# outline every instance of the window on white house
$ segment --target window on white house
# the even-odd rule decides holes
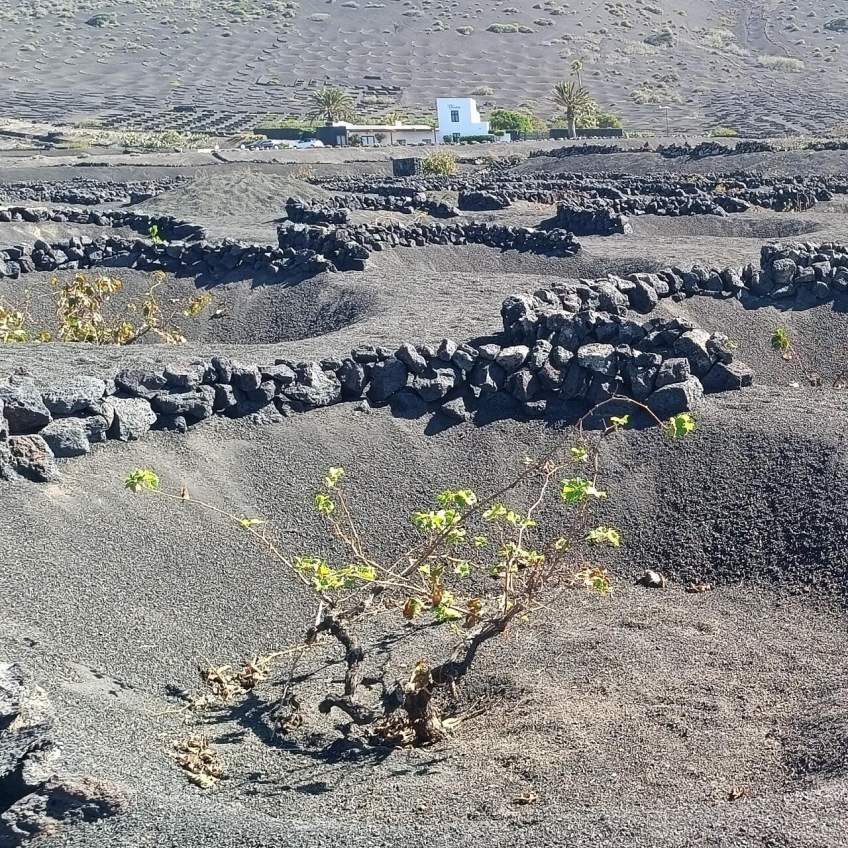
[[[459,123],[460,119],[460,117],[459,110],[451,110],[451,122],[455,123]]]

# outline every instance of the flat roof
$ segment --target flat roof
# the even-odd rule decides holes
[[[406,125],[402,124],[388,125],[356,125],[345,123],[333,124],[333,127],[344,128],[350,131],[432,131],[435,129],[428,125]]]

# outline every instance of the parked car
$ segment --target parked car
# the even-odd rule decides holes
[[[274,150],[284,148],[288,149],[295,146],[294,142],[283,140],[278,140],[266,139],[262,140],[240,145],[240,149],[255,150]]]
[[[301,141],[296,144],[297,149],[324,148],[325,146],[323,142],[317,139],[311,139],[313,140]]]

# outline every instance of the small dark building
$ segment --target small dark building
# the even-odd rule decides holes
[[[417,158],[394,158],[392,161],[393,176],[398,177],[405,177],[416,176],[421,173],[421,160]]]

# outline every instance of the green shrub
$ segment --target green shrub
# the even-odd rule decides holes
[[[600,111],[597,116],[597,126],[600,128],[613,128],[618,129],[622,128],[623,124],[620,116],[616,113],[608,111]]]
[[[534,131],[533,118],[520,112],[503,109],[493,109],[489,116],[490,130],[495,133],[504,132],[531,133]]]
[[[458,166],[456,155],[449,151],[436,151],[426,156],[422,161],[422,173],[431,175],[446,176],[452,176],[457,172]]]

